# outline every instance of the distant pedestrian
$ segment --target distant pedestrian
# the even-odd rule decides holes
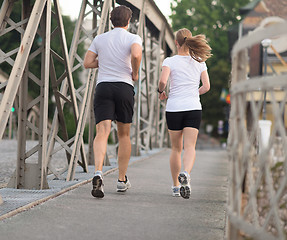
[[[158,89],[160,100],[167,99],[166,112],[166,119],[171,143],[170,168],[173,181],[172,192],[173,196],[181,196],[187,199],[190,197],[190,173],[194,164],[196,155],[195,150],[196,143],[201,120],[202,108],[199,95],[206,93],[210,88],[209,78],[205,61],[212,55],[210,46],[208,44],[204,35],[200,35],[192,36],[192,34],[188,29],[182,28],[176,34],[176,39],[177,55],[167,58],[163,61],[161,74]],[[168,99],[165,90],[169,76],[170,78],[170,87]],[[184,146],[183,162],[184,170],[181,173],[181,154]],[[200,80],[202,84],[200,87]]]
[[[134,101],[134,91],[133,82],[138,80],[138,75],[142,54],[142,41],[140,37],[127,31],[132,14],[131,9],[123,5],[117,7],[112,10],[110,19],[115,29],[100,35],[96,36],[86,54],[84,61],[85,68],[99,68],[94,101],[94,110],[96,122],[96,135],[93,145],[95,165],[95,175],[93,179],[93,183],[92,196],[99,198],[104,198],[103,179],[102,169],[107,147],[107,142],[111,128],[111,123],[114,119],[117,124],[117,131],[119,143],[118,154],[119,175],[117,185],[117,192],[125,192],[131,185],[126,175],[131,153],[130,128],[132,122]]]

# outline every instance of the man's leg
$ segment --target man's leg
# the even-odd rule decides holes
[[[111,128],[111,120],[106,120],[99,122],[96,126],[96,136],[93,143],[94,156],[95,166],[95,172],[98,171],[102,171],[103,164],[107,148],[107,143]]]
[[[94,141],[93,146],[94,150],[95,170],[95,175],[92,180],[93,188],[91,192],[92,195],[97,198],[103,198],[104,196],[102,170],[104,158],[106,153],[108,136],[109,136],[111,127],[111,120],[104,120],[97,124],[96,127],[97,132]]]
[[[118,133],[117,131],[119,141],[118,156],[119,175],[119,179],[120,181],[124,181],[126,180],[125,177],[129,162],[131,154],[131,149],[130,132],[130,128],[131,124],[129,123],[125,123],[117,122],[117,127]]]

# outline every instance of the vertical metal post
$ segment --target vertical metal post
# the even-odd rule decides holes
[[[263,73],[265,77],[267,74],[267,47],[263,47],[263,55],[264,69]],[[264,97],[263,101],[262,116],[263,120],[266,120],[266,96],[267,94],[265,90],[264,93]]]
[[[43,34],[45,45],[44,51],[42,53],[42,62],[41,69],[42,77],[41,75],[42,82],[40,92],[42,98],[40,102],[40,109],[39,130],[40,128],[39,140],[40,146],[38,152],[38,165],[41,172],[41,181],[40,190],[48,187],[47,181],[46,176],[47,178],[47,167],[45,163],[47,156],[47,140],[48,134],[47,130],[48,124],[48,106],[49,84],[49,80],[50,58],[50,53],[51,31],[51,0],[47,0],[46,13],[44,17],[45,21],[44,22],[45,25]]]
[[[161,119],[160,118],[161,104],[157,94],[154,100],[155,102],[155,115],[156,121],[154,127],[155,132],[154,135],[154,139],[153,146],[155,147],[159,147],[159,135],[160,137],[159,130],[160,120],[164,119],[165,119],[165,116],[161,116]],[[160,32],[159,40],[159,44],[156,55],[157,59],[156,60],[157,67],[156,65],[156,79],[158,80],[160,79],[161,67],[161,49],[163,48],[163,44],[165,35],[166,24],[163,24],[163,25]],[[158,81],[155,81],[155,88],[157,88]]]
[[[267,50],[269,46],[270,48],[271,42],[271,40],[269,39],[265,39],[261,41],[261,43],[263,47],[263,58],[264,66],[263,75],[266,76],[267,76],[267,69],[268,59],[268,55]],[[262,110],[263,120],[266,120],[266,93],[267,95],[266,91],[264,91],[263,108]]]
[[[239,160],[241,156],[232,156],[230,176],[231,180],[230,181],[230,189],[229,198],[231,206],[231,210],[240,216],[242,195],[241,188],[238,188],[238,179],[241,175],[243,170],[239,164]],[[232,73],[232,82],[233,84],[245,78],[246,77],[247,51],[243,50],[238,53],[238,55],[233,58]],[[239,117],[235,116],[240,112],[239,108],[242,103],[236,100],[236,104],[231,104],[231,111],[230,118],[234,117],[231,122],[231,128],[233,128],[233,134],[237,134],[237,132],[234,133],[234,131],[238,131],[238,127],[234,126],[240,126],[240,121]],[[229,239],[233,239],[235,240],[239,239],[239,231],[237,227],[230,223],[230,219],[228,222],[228,231]],[[242,149],[242,143],[238,141],[235,149]],[[238,135],[243,135],[240,131]],[[233,100],[235,103],[234,99]]]
[[[136,117],[135,140],[135,144],[133,147],[132,155],[137,156],[141,155],[140,154],[139,142],[140,138],[140,126],[141,108],[141,93],[142,83],[140,79],[141,75],[142,63],[142,61],[140,65],[139,75],[139,79],[136,86],[137,92],[136,91],[137,96],[136,109]]]
[[[136,156],[140,155],[140,143],[139,145],[140,137],[140,129],[141,109],[141,94],[142,86],[143,72],[142,70],[143,66],[143,62],[145,59],[145,47],[146,41],[144,32],[145,24],[145,19],[144,6],[145,0],[142,1],[142,6],[140,10],[139,21],[139,25],[137,30],[137,34],[143,39],[143,46],[144,44],[143,51],[143,58],[140,65],[139,72],[139,78],[135,85],[136,95],[136,99],[135,120],[135,126],[134,139],[134,143],[132,143],[132,153],[130,153],[134,156]]]
[[[13,114],[11,110],[9,118],[9,126],[8,135],[8,139],[12,139],[13,124],[12,118],[13,120]]]
[[[19,99],[18,122],[18,145],[16,169],[16,174],[15,185],[12,187],[19,188],[25,188],[25,163],[26,141],[26,135],[27,113],[27,101],[28,95],[27,97],[28,91],[28,66],[29,65],[25,64],[25,68],[21,83],[20,82],[19,93]],[[22,19],[28,18],[30,14],[30,0],[25,0],[23,1],[22,12]],[[25,29],[26,25],[21,26]]]
[[[94,110],[93,105],[94,107],[93,100],[92,100],[90,105],[89,126],[89,139],[88,137],[89,143],[89,150],[88,161],[90,165],[94,165],[94,156],[93,145],[94,135],[95,123]],[[92,28],[92,29],[96,29],[98,23],[97,20],[97,16],[94,11],[93,13]],[[94,83],[93,89],[92,96],[94,96],[95,90],[95,85]],[[94,0],[93,3],[94,8],[97,4],[97,0]],[[94,33],[93,36],[94,38],[96,35],[96,33]]]

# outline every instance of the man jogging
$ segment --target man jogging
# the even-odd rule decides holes
[[[117,185],[117,192],[125,192],[131,185],[126,174],[131,153],[130,128],[132,122],[134,101],[134,91],[133,82],[138,80],[138,75],[142,54],[142,39],[137,35],[129,33],[127,30],[132,14],[131,9],[123,5],[117,7],[112,10],[110,19],[115,29],[95,37],[85,56],[84,63],[84,68],[99,68],[96,88],[94,100],[94,110],[96,122],[96,136],[93,143],[95,166],[95,175],[92,182],[93,183],[92,196],[103,199],[104,195],[102,169],[107,147],[107,142],[111,128],[111,123],[114,119],[117,124],[117,131],[119,143],[118,154],[119,175]]]

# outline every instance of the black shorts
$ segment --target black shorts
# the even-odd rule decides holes
[[[199,130],[202,114],[202,110],[190,110],[190,111],[170,112],[166,112],[166,117],[167,125],[169,130],[183,130],[183,128],[188,127],[190,127],[195,128]]]
[[[94,101],[94,109],[96,124],[104,120],[115,120],[122,123],[131,123],[133,118],[134,96],[134,88],[129,84],[121,82],[101,82],[96,87]]]

